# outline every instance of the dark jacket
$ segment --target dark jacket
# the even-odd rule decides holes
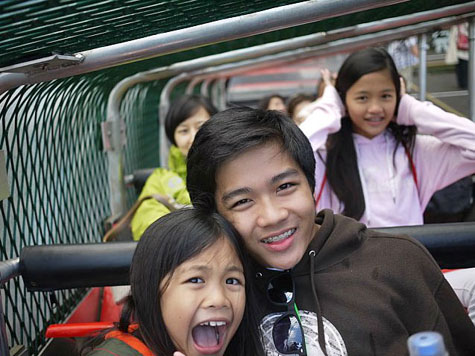
[[[301,315],[309,356],[315,354],[319,346],[324,344],[329,355],[354,355],[407,355],[407,337],[417,332],[429,330],[441,332],[450,355],[475,355],[475,328],[455,294],[445,279],[437,264],[427,250],[418,242],[410,237],[390,235],[368,230],[364,225],[341,215],[334,215],[331,210],[322,210],[315,221],[321,226],[300,262],[291,271],[295,285],[296,303]],[[262,306],[261,327],[264,337],[265,347],[273,350],[271,329],[278,315],[283,311],[281,307],[273,306],[266,297],[267,280],[278,271],[270,271],[255,264],[255,272]],[[317,323],[324,323],[325,337],[317,336]],[[267,355],[280,355],[275,351]]]

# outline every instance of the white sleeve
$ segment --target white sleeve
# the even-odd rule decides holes
[[[314,151],[316,151],[324,145],[329,134],[339,131],[341,127],[341,119],[344,114],[345,110],[338,93],[333,86],[326,86],[322,97],[302,109],[301,114],[304,115],[305,119],[299,127],[308,138]]]

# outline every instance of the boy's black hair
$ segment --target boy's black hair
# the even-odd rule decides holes
[[[326,173],[329,184],[338,198],[344,205],[343,214],[359,220],[363,216],[365,209],[365,200],[357,164],[357,158],[352,134],[353,129],[350,117],[346,116],[341,119],[341,129],[337,132],[328,136],[326,144],[327,151],[326,168]],[[353,84],[366,74],[388,69],[396,90],[396,116],[400,100],[400,77],[393,60],[386,50],[379,48],[368,48],[353,53],[346,59],[339,70],[335,85],[343,103],[346,103],[346,94]],[[395,136],[397,143],[393,153],[393,160],[399,143],[412,155],[416,132],[416,126],[404,126],[391,122],[386,129]]]
[[[315,158],[310,142],[294,122],[284,114],[277,111],[267,111],[249,108],[231,108],[215,115],[202,126],[198,132],[188,154],[187,161],[187,188],[194,206],[199,206],[216,212],[215,196],[216,188],[216,173],[222,165],[250,149],[272,142],[278,143],[284,152],[288,153],[302,170],[313,194],[315,182]]]
[[[131,320],[139,324],[139,332],[137,336],[142,339],[153,352],[158,355],[172,355],[176,349],[168,334],[163,320],[159,302],[161,293],[165,290],[160,290],[160,284],[167,275],[172,275],[174,270],[182,263],[196,256],[222,238],[227,239],[231,244],[244,268],[246,296],[246,305],[242,321],[230,343],[224,355],[233,356],[262,355],[262,349],[259,337],[255,298],[252,285],[253,278],[248,273],[249,261],[240,237],[233,226],[217,213],[210,213],[191,208],[186,208],[170,213],[160,218],[147,228],[138,244],[132,260],[130,275],[131,293],[124,307],[118,329],[126,333]]]
[[[213,104],[207,98],[197,95],[184,95],[173,101],[167,114],[165,120],[165,130],[167,137],[172,144],[176,145],[174,137],[175,130],[178,125],[195,114],[202,107],[208,112],[210,116],[214,115],[217,111]]]

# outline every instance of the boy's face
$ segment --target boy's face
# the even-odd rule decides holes
[[[318,228],[315,222],[315,208],[311,190],[303,172],[295,161],[275,143],[269,143],[249,150],[222,165],[217,171],[216,180],[217,186],[215,197],[218,211],[233,224],[243,238],[248,250],[254,258],[264,266],[283,269],[293,268],[301,259]]]

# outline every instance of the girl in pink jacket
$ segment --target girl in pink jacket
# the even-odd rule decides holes
[[[335,85],[331,85],[329,71],[322,71],[327,85],[324,94],[320,99],[304,109],[305,121],[299,126],[309,139],[315,152],[317,162],[315,192],[318,210],[328,208],[354,218],[372,227],[423,224],[423,211],[434,192],[462,178],[475,172],[475,124],[469,120],[444,111],[428,102],[419,101],[401,91],[401,81],[393,61],[385,49],[369,48],[351,54],[341,66]]]

